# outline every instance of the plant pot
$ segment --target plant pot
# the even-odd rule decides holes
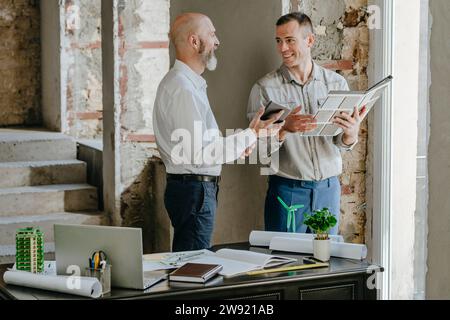
[[[314,258],[323,262],[328,262],[330,259],[330,249],[331,241],[330,239],[326,240],[318,240],[314,239],[313,242],[313,248]]]

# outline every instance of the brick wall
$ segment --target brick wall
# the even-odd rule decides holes
[[[346,240],[356,243],[365,243],[366,209],[366,174],[367,152],[368,125],[367,120],[362,125],[359,139],[360,141],[356,148],[350,153],[344,154],[344,173],[341,177],[342,189],[343,189],[341,205],[341,210],[342,218],[341,229]],[[352,60],[354,64],[353,70],[344,70],[342,73],[349,83],[352,90],[364,90],[368,88],[368,81],[367,70],[369,55],[369,34],[367,26],[367,15],[365,8],[367,5],[367,0],[345,0],[346,8],[345,14],[341,21],[343,28],[343,40],[342,59],[347,60]]]
[[[368,16],[366,10],[368,0],[335,0],[331,1],[315,0],[291,0],[291,11],[303,11],[312,18],[317,36],[317,42],[313,52],[314,58],[326,67],[336,70],[346,78],[352,90],[363,90],[368,88],[367,65],[368,67],[369,36],[367,21]],[[365,236],[366,214],[365,208],[366,200],[366,187],[367,134],[368,130],[367,120],[362,125],[358,146],[351,152],[344,153],[344,172],[340,178],[342,187],[340,232],[347,242],[365,243]]]
[[[169,0],[139,0],[123,6],[119,16],[119,22],[120,90],[121,104],[120,127],[122,139],[120,156],[123,161],[121,168],[121,180],[123,188],[121,198],[121,218],[124,226],[143,227],[146,231],[144,237],[145,247],[154,249],[158,246],[155,242],[157,236],[155,232],[157,217],[159,213],[155,208],[155,191],[162,184],[156,185],[157,175],[156,168],[158,164],[151,160],[155,153],[156,148],[152,122],[153,105],[155,100],[158,86],[162,79],[169,69]]]
[[[0,0],[0,33],[1,37],[0,46],[0,126],[25,125],[37,125],[41,123],[40,106],[40,17],[38,1],[14,0]]]
[[[103,133],[102,77],[101,28],[101,0],[65,0],[65,15],[64,46],[65,64],[63,75],[67,93],[68,128],[66,133],[78,138],[101,138]],[[135,126],[139,132],[127,133],[132,135],[131,140],[148,141],[154,138],[148,135],[152,132],[151,113],[156,87],[152,85],[154,75],[160,77],[161,71],[166,66],[160,64],[161,57],[167,53],[157,49],[166,47],[168,27],[163,8],[167,4],[167,0],[154,0],[140,3],[136,9],[135,16],[142,16],[142,19],[136,18],[136,25],[143,21],[144,27],[135,27],[132,32],[127,35],[126,46],[135,41],[140,43],[137,53],[142,55],[139,66],[133,66],[129,68],[121,67],[121,71],[132,75],[125,74],[124,79],[130,80],[129,84],[122,80],[123,93],[130,97],[130,102],[137,101],[147,106],[141,110],[134,111],[131,107],[122,118],[124,129]],[[135,54],[132,50],[123,47],[122,54]],[[143,88],[138,82],[132,83],[136,78],[147,86]],[[140,41],[146,37],[150,37],[149,41]],[[141,29],[149,34],[143,35]]]
[[[103,39],[103,55],[105,69],[103,75],[105,87],[104,96],[104,156],[112,160],[104,163],[105,195],[105,211],[114,225],[143,228],[144,244],[145,252],[170,250],[170,223],[162,207],[161,196],[161,189],[164,184],[161,163],[152,159],[156,152],[156,147],[152,126],[152,111],[158,85],[169,69],[169,0],[137,0],[133,1],[113,0],[106,0],[101,3],[112,8],[104,7],[103,28],[111,28],[111,22],[115,26],[111,29],[104,29],[103,33],[112,35]]]
[[[66,87],[66,93],[68,125],[66,133],[78,138],[94,139],[101,139],[103,130],[102,79],[101,22],[101,0],[65,0],[65,21],[63,41],[63,59],[65,63],[63,67],[63,83]]]

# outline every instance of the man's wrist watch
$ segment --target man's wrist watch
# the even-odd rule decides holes
[[[347,148],[353,148],[358,142],[358,138],[354,139],[354,142],[350,144],[348,144],[344,141],[344,139],[345,141],[344,136],[342,136],[342,144]]]

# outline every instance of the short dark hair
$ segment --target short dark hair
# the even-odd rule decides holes
[[[314,30],[311,18],[307,15],[303,13],[299,12],[294,12],[285,15],[278,19],[277,23],[276,24],[277,27],[288,23],[292,21],[296,21],[298,22],[300,26],[305,26],[310,28],[311,33],[315,32],[314,31]]]

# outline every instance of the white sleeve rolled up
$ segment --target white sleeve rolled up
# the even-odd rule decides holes
[[[251,231],[249,239],[250,245],[255,246],[269,246],[273,237],[290,238],[308,240],[313,240],[315,234],[297,233],[274,232],[262,231]],[[337,242],[344,242],[343,236],[337,235],[330,235],[330,240]]]
[[[102,286],[98,279],[94,278],[84,277],[54,276],[43,275],[20,271],[8,271],[4,273],[4,282],[8,284],[33,288],[69,294],[92,298],[99,298],[102,293]]]
[[[300,253],[313,254],[313,241],[311,240],[300,239],[290,238],[274,237],[270,243],[270,249],[280,251]],[[331,241],[330,250],[330,254],[335,257],[362,260],[367,257],[367,248],[365,245],[337,242]]]

